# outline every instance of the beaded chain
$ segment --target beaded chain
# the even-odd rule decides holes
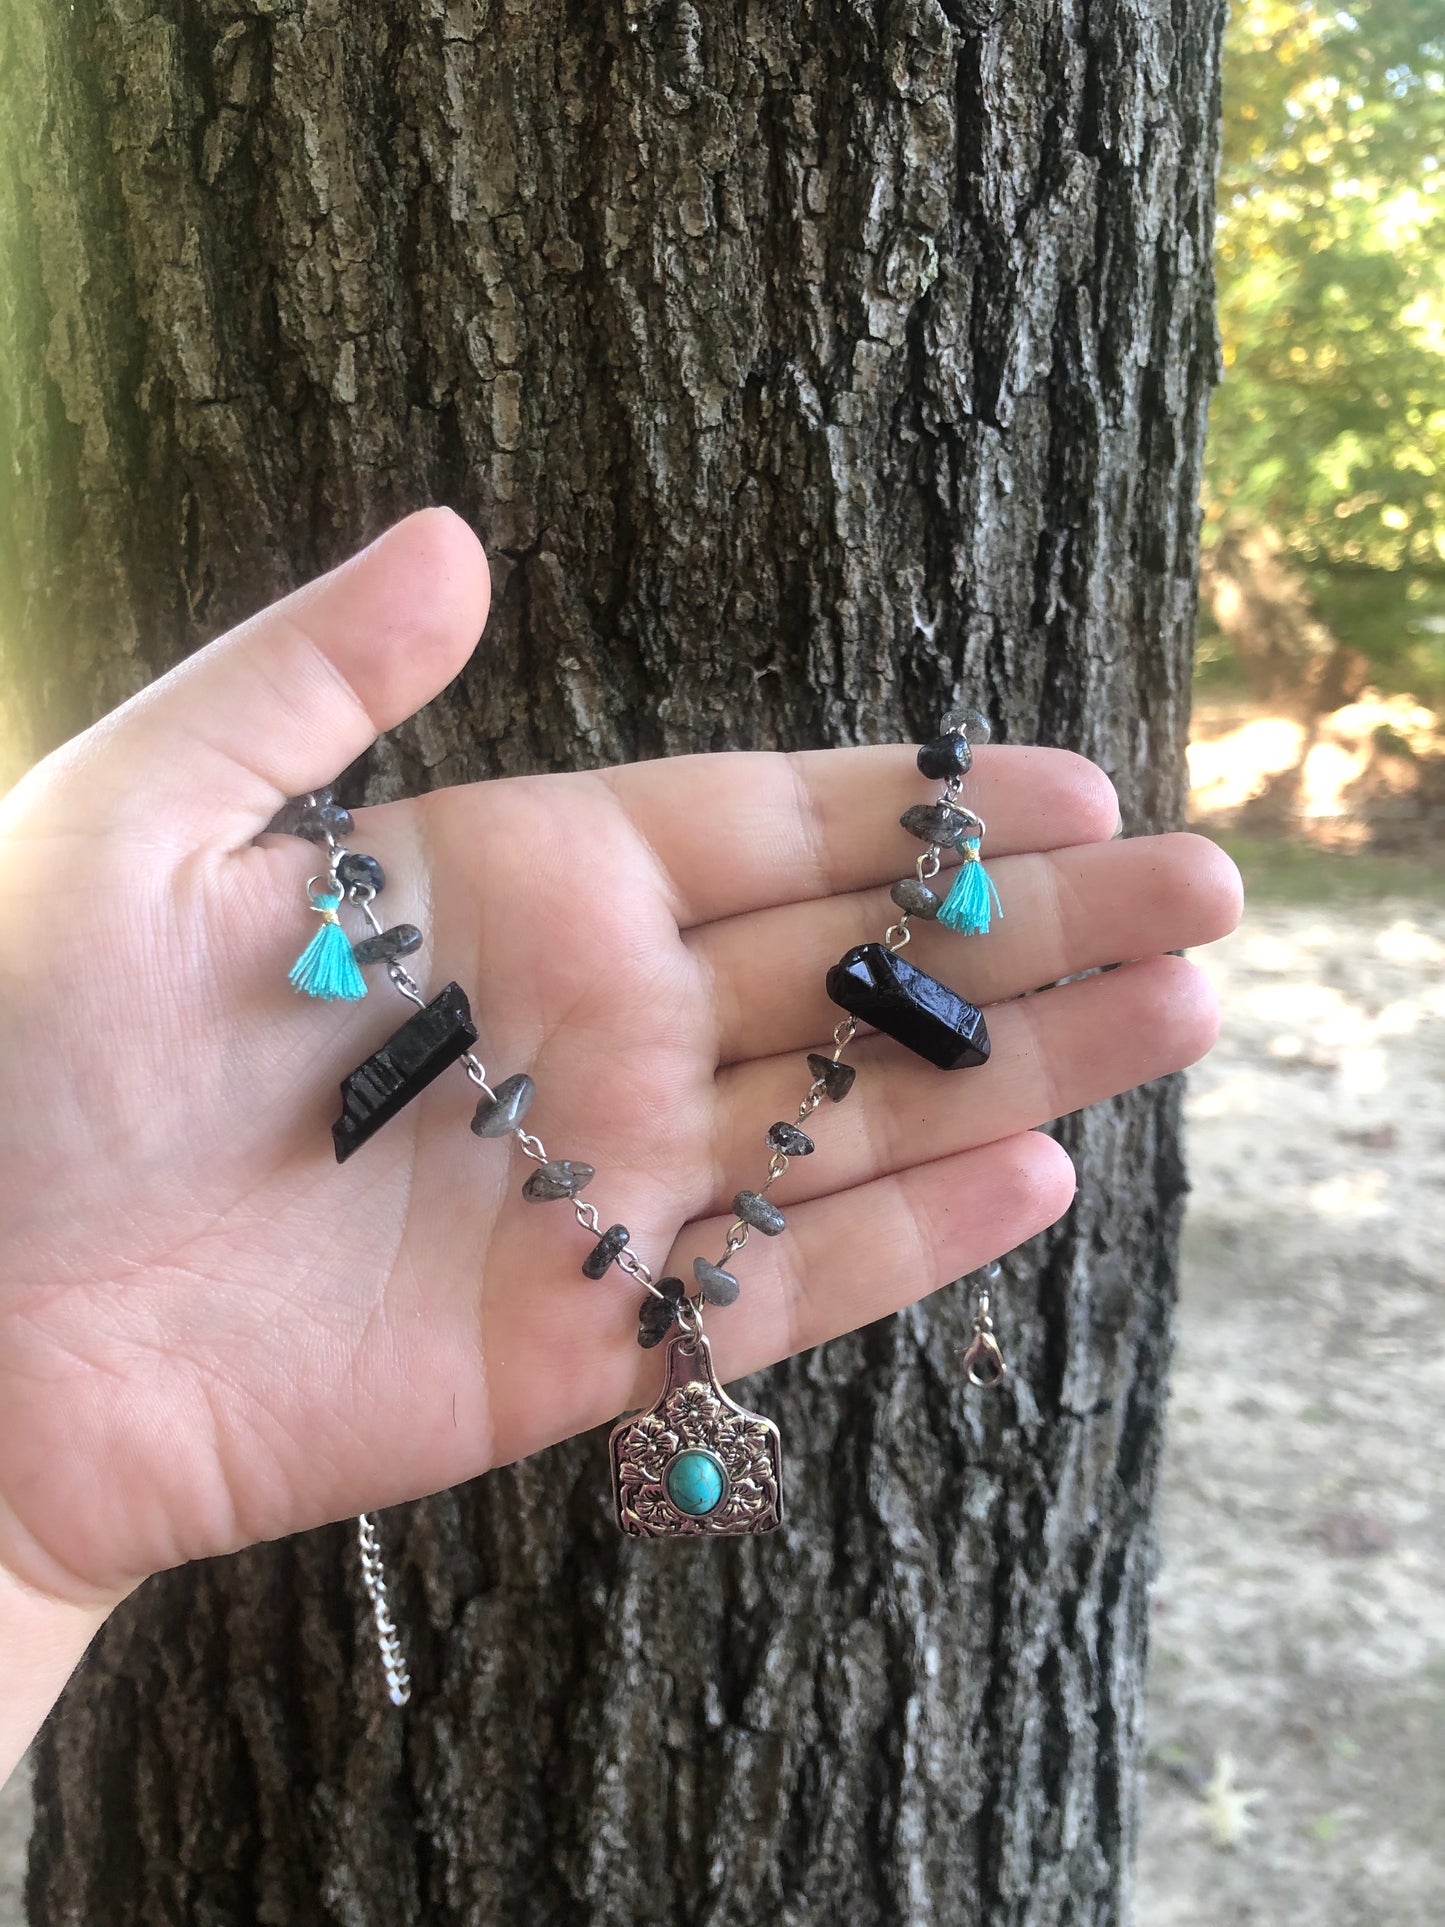
[[[989,1048],[982,1012],[899,957],[911,938],[910,920],[936,920],[965,934],[985,934],[1001,908],[978,855],[986,824],[958,800],[974,747],[989,740],[989,723],[975,711],[945,715],[940,735],[917,751],[920,773],[943,781],[938,799],[906,809],[899,825],[925,845],[910,875],[891,886],[890,897],[900,913],[878,944],[858,945],[827,975],[828,996],[846,1012],[833,1031],[831,1052],[806,1054],[811,1079],[792,1121],[778,1120],[764,1133],[769,1162],[758,1188],[738,1190],[717,1260],[693,1259],[693,1293],[680,1277],[658,1277],[632,1249],[627,1226],[611,1224],[581,1194],[597,1175],[592,1164],[553,1156],[524,1122],[537,1092],[531,1076],[516,1072],[495,1084],[472,1046],[478,1037],[465,996],[454,983],[430,1001],[401,960],[421,947],[422,934],[413,924],[384,925],[374,907],[387,879],[377,859],[347,847],[355,822],[328,788],[289,801],[268,828],[324,846],[327,870],[307,881],[308,900],[322,924],[289,975],[295,989],[332,1002],[365,995],[361,966],[384,965],[390,984],[420,1012],[343,1082],[343,1116],[333,1128],[338,1160],[344,1160],[450,1063],[457,1062],[480,1094],[470,1129],[482,1140],[511,1136],[535,1167],[520,1188],[528,1203],[566,1201],[595,1242],[580,1266],[585,1277],[600,1281],[614,1265],[643,1290],[636,1340],[648,1350],[671,1338],[665,1399],[688,1387],[698,1435],[665,1466],[650,1464],[645,1429],[626,1419],[613,1432],[614,1480],[621,1528],[643,1537],[709,1530],[719,1534],[769,1530],[781,1521],[781,1460],[776,1426],[734,1404],[717,1386],[703,1329],[703,1307],[731,1306],[742,1290],[732,1266],[754,1231],[771,1239],[786,1230],[786,1216],[768,1196],[795,1158],[812,1155],[815,1141],[804,1129],[823,1102],[840,1103],[852,1089],[857,1071],[843,1059],[862,1019],[946,1070],[984,1062]],[[360,1567],[390,1700],[399,1707],[411,1697],[411,1680],[392,1612],[375,1516],[357,1519]],[[1002,1273],[996,1261],[981,1270],[972,1337],[962,1362],[970,1383],[987,1388],[1001,1384],[1007,1369],[995,1335],[989,1289]],[[363,913],[371,934],[352,944],[336,914],[343,900]],[[947,896],[933,890],[946,848],[963,857]],[[747,1467],[724,1505],[740,1451]]]

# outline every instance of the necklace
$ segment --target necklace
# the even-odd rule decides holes
[[[402,961],[422,946],[422,934],[413,924],[384,925],[374,906],[387,880],[376,858],[347,847],[355,822],[327,789],[291,800],[268,827],[324,846],[326,869],[307,880],[308,899],[321,924],[289,973],[294,989],[326,1001],[354,1001],[367,993],[363,967],[382,965],[393,988],[417,1008],[407,1021],[341,1081],[342,1109],[331,1130],[338,1163],[349,1159],[441,1073],[457,1063],[480,1094],[470,1128],[481,1140],[511,1137],[534,1167],[521,1188],[528,1203],[566,1202],[594,1243],[580,1265],[586,1278],[601,1280],[615,1267],[643,1291],[636,1338],[644,1350],[663,1346],[662,1388],[651,1407],[623,1416],[611,1430],[608,1449],[614,1510],[619,1529],[634,1538],[725,1537],[773,1531],[784,1520],[782,1442],[777,1423],[736,1403],[719,1384],[704,1326],[704,1309],[731,1306],[742,1292],[733,1265],[753,1234],[774,1238],[786,1231],[785,1215],[768,1195],[795,1159],[815,1154],[812,1119],[821,1106],[846,1100],[857,1074],[844,1055],[864,1023],[945,1071],[982,1065],[990,1053],[982,1011],[904,958],[912,920],[934,920],[964,935],[985,935],[1002,906],[979,855],[986,824],[958,799],[974,747],[988,741],[989,725],[977,712],[952,712],[916,756],[920,773],[943,783],[937,800],[906,809],[899,826],[926,847],[889,893],[900,914],[881,937],[850,949],[826,974],[826,995],[845,1013],[833,1032],[831,1053],[808,1053],[809,1082],[793,1120],[776,1120],[764,1134],[769,1163],[758,1188],[739,1190],[720,1254],[693,1259],[691,1290],[681,1277],[657,1277],[632,1248],[629,1230],[582,1197],[597,1171],[582,1160],[554,1157],[525,1124],[537,1087],[525,1071],[494,1082],[474,1048],[479,1036],[465,991],[452,981],[429,1000]],[[410,1697],[411,1682],[392,1612],[375,1516],[363,1513],[357,1523],[361,1567],[390,1698],[400,1706]],[[1007,1371],[993,1328],[989,1292],[981,1289],[963,1368],[975,1386],[997,1386]],[[370,933],[353,944],[339,921],[343,901],[361,912]],[[945,848],[962,858],[946,895],[935,890]]]

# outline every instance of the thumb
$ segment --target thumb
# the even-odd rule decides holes
[[[169,841],[249,840],[274,814],[282,799],[328,783],[384,731],[413,714],[461,671],[488,615],[490,580],[483,548],[466,524],[448,509],[426,509],[401,521],[354,557],[202,648],[31,773],[57,775],[84,759],[102,794],[87,783],[89,807],[102,807],[111,828],[142,820]]]

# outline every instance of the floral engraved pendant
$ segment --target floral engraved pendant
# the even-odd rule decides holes
[[[776,1424],[739,1406],[719,1387],[705,1335],[684,1333],[668,1342],[664,1390],[652,1408],[624,1416],[612,1430],[609,1446],[617,1521],[622,1532],[636,1537],[731,1536],[772,1531],[782,1523],[781,1440]]]

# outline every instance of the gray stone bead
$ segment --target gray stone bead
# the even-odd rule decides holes
[[[779,1121],[771,1126],[766,1135],[766,1141],[769,1147],[790,1157],[800,1157],[812,1154],[815,1148],[813,1140],[794,1124],[786,1121]]]
[[[517,1073],[495,1087],[492,1097],[484,1096],[478,1105],[471,1126],[473,1133],[482,1138],[495,1138],[507,1135],[518,1125],[528,1112],[537,1092],[534,1079],[524,1073]]]
[[[627,1246],[630,1236],[629,1228],[620,1224],[614,1224],[603,1234],[581,1265],[583,1276],[595,1280],[601,1279],[622,1250]]]
[[[742,1190],[734,1196],[733,1208],[738,1218],[767,1237],[779,1235],[785,1228],[786,1220],[783,1213],[765,1197],[755,1191]]]
[[[595,1177],[595,1168],[582,1161],[555,1159],[539,1165],[528,1178],[522,1189],[522,1196],[529,1201],[552,1201],[576,1198]]]
[[[349,811],[337,804],[330,803],[305,811],[298,819],[293,833],[318,844],[325,844],[329,835],[342,840],[354,831],[354,821]]]
[[[970,812],[939,803],[914,805],[904,812],[899,820],[901,827],[921,841],[957,849],[965,839],[978,835],[981,828],[978,819]]]
[[[337,862],[336,873],[339,883],[349,892],[355,889],[369,890],[375,895],[384,889],[386,881],[384,870],[378,860],[367,853],[349,851]]]
[[[840,1102],[849,1094],[855,1080],[856,1072],[855,1067],[816,1053],[809,1053],[807,1059],[808,1067],[815,1081],[823,1085],[825,1096],[833,1102]]]
[[[422,946],[422,934],[416,926],[403,923],[358,941],[353,946],[353,954],[359,964],[383,963],[411,954]]]
[[[910,915],[929,920],[936,919],[942,900],[937,893],[915,877],[902,879],[895,883],[890,890],[891,899],[898,907]]]
[[[719,1307],[724,1307],[735,1303],[740,1293],[739,1281],[732,1273],[701,1258],[696,1258],[693,1265],[694,1277],[707,1303]]]

